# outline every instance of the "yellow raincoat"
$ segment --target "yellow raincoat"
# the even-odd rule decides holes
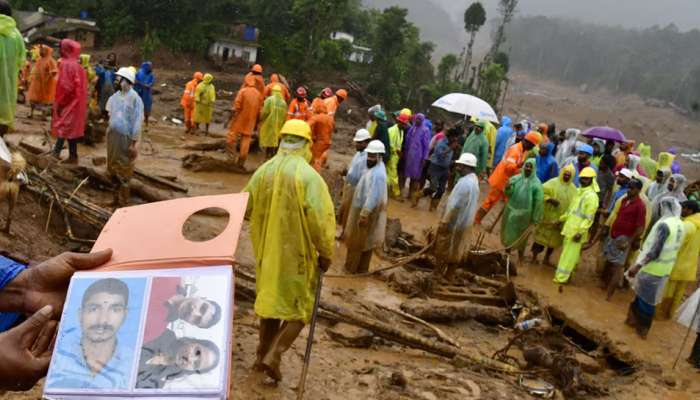
[[[700,213],[696,213],[685,218],[683,223],[685,231],[685,236],[677,257],[676,262],[671,273],[665,289],[664,301],[669,303],[670,310],[666,316],[671,317],[679,307],[685,295],[688,284],[695,281],[697,276],[698,262],[698,257],[700,254]]]
[[[211,74],[205,74],[202,82],[198,84],[195,93],[195,104],[194,123],[202,123],[209,124],[212,120],[214,104],[216,99],[216,91],[212,82],[214,78]]]
[[[333,203],[326,184],[320,175],[309,165],[310,145],[309,141],[288,144],[284,139],[276,156],[258,168],[244,189],[250,196],[247,212],[250,218],[252,242],[256,259],[256,281],[257,296],[254,311],[262,318],[309,322],[313,310],[318,270],[317,265],[319,256],[332,260],[336,227]]]
[[[564,223],[561,233],[564,238],[563,248],[555,275],[554,283],[565,283],[569,281],[570,277],[579,261],[582,247],[588,240],[588,232],[593,223],[598,206],[599,201],[597,193],[597,184],[595,178],[590,186],[578,188],[576,196],[571,203],[568,210],[560,218]],[[576,243],[573,239],[576,234],[582,234],[582,238]]]
[[[551,179],[543,184],[544,200],[544,210],[542,222],[537,228],[535,232],[535,242],[548,248],[556,249],[562,245],[563,239],[559,225],[561,216],[568,210],[570,204],[577,194],[577,189],[573,182],[575,171],[573,164],[569,164],[561,170],[557,179]],[[571,174],[571,178],[568,183],[564,182],[563,176],[567,171]],[[551,199],[558,201],[559,205],[555,206],[547,201]]]
[[[287,104],[284,100],[282,93],[282,88],[279,84],[272,87],[272,95],[265,99],[263,109],[260,118],[261,122],[260,129],[260,146],[266,148],[274,148],[278,146],[279,140],[279,133],[287,118]]]
[[[491,122],[484,120],[485,125],[484,133],[488,141],[489,145],[489,155],[487,163],[488,168],[493,168],[493,162],[496,142],[497,130]]]
[[[386,165],[387,181],[391,194],[395,197],[399,197],[401,193],[399,185],[398,170],[398,165],[400,158],[400,153],[403,145],[404,137],[404,132],[400,129],[398,123],[388,129],[391,153],[390,157]]]

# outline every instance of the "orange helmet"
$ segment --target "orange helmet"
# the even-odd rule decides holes
[[[261,65],[260,64],[256,64],[252,66],[251,71],[257,73],[262,73],[263,71],[263,69]]]
[[[196,73],[195,71],[193,78],[200,81],[203,79],[203,75],[202,72],[197,71]]]
[[[328,87],[326,87],[321,91],[321,95],[325,98],[331,97],[333,94],[332,89]]]
[[[347,91],[344,89],[340,89],[336,91],[336,95],[341,98],[344,99],[346,99],[348,95]]]

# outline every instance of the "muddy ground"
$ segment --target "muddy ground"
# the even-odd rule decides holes
[[[612,302],[606,302],[594,274],[595,262],[601,251],[595,247],[585,253],[573,283],[560,294],[551,282],[553,270],[542,265],[523,265],[514,279],[519,288],[532,290],[543,306],[551,304],[564,311],[571,324],[587,331],[597,339],[610,342],[634,364],[633,372],[608,363],[594,378],[604,390],[603,394],[582,396],[617,399],[694,399],[700,396],[698,373],[682,360],[674,373],[671,368],[686,330],[672,321],[656,321],[647,340],[641,340],[623,323],[631,291],[617,292]],[[322,319],[317,332],[307,387],[307,399],[501,399],[532,398],[517,383],[516,377],[465,366],[434,355],[376,338],[368,349],[348,348],[331,339],[328,334],[331,324]],[[586,93],[549,82],[537,82],[518,74],[505,111],[547,121],[554,117],[560,128],[603,122],[628,124],[630,131],[639,123],[644,127],[637,135],[655,145],[697,146],[696,134],[700,127],[669,110],[646,107],[641,100],[602,93]],[[238,192],[248,180],[248,175],[216,172],[195,173],[181,168],[181,158],[190,152],[179,148],[182,144],[211,140],[200,137],[183,139],[184,128],[164,118],[180,118],[179,96],[192,71],[158,71],[158,92],[155,97],[153,121],[137,165],[150,173],[177,177],[178,182],[189,186],[189,196]],[[306,331],[285,356],[283,362],[284,379],[277,388],[266,384],[260,376],[251,372],[257,341],[256,321],[250,301],[238,300],[234,329],[233,399],[292,399],[301,368]],[[14,217],[13,236],[0,235],[0,247],[35,260],[46,259],[65,250],[86,250],[84,246],[71,242],[64,237],[60,218],[53,214],[46,230],[48,206],[24,191]],[[394,307],[406,300],[406,296],[393,291],[380,279],[370,277],[351,279],[326,279],[322,298],[357,309],[372,302]],[[504,346],[514,334],[510,328],[486,325],[473,321],[446,323],[439,326],[463,346],[489,356]],[[329,167],[323,174],[334,189],[339,170],[349,161],[351,135],[363,122],[361,105],[351,99],[348,107],[354,112],[340,114]],[[425,228],[435,225],[437,218],[423,202],[416,211],[404,203],[390,201],[389,217],[400,219],[404,230],[421,239]],[[219,93],[213,135],[224,135],[225,113],[242,78],[241,74],[217,72],[215,76]],[[9,143],[24,141],[48,149],[43,132],[49,127],[47,122],[26,119],[28,108],[19,106],[16,132],[8,135]],[[245,224],[236,255],[241,265],[253,265],[252,248]],[[104,143],[94,147],[80,146],[81,164],[92,165],[92,158],[105,156]],[[219,217],[202,217],[194,235],[205,235],[222,224]],[[77,194],[106,207],[110,195],[85,187]],[[40,399],[42,389],[40,384],[30,392],[18,394],[6,393],[3,399]],[[341,274],[345,253],[343,245],[337,242],[337,252],[330,273]],[[497,227],[485,240],[486,247],[499,246]],[[259,153],[248,160],[251,167],[263,162]],[[389,265],[386,261],[374,257],[372,268]],[[696,166],[684,161],[684,167],[695,172]],[[484,226],[489,226],[496,213],[486,218]],[[224,153],[213,153],[215,157],[224,158]],[[684,351],[683,358],[688,354],[690,342]]]

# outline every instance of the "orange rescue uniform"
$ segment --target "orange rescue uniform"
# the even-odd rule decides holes
[[[257,89],[255,79],[251,73],[245,77],[244,86],[238,93],[233,103],[234,119],[230,127],[227,137],[227,144],[235,144],[240,136],[240,160],[245,160],[247,157],[253,132],[257,123],[261,111],[262,99],[262,94]]]
[[[332,135],[335,128],[334,123],[334,118],[328,113],[324,103],[320,102],[314,107],[313,114],[309,121],[309,125],[311,129],[313,142],[311,149],[312,155],[312,165],[318,172],[322,169],[327,159],[327,154],[332,142]]]
[[[518,173],[525,161],[528,153],[524,149],[521,142],[508,148],[503,158],[489,178],[488,181],[490,188],[488,195],[481,208],[487,211],[495,205],[499,201],[505,198],[504,190],[509,179]]]
[[[304,99],[301,102],[298,98],[294,98],[291,102],[289,106],[287,120],[295,119],[304,120],[304,121],[308,120],[310,116],[309,109],[310,108],[308,100]]]
[[[43,104],[45,105],[52,104],[54,100],[58,76],[58,63],[52,58],[53,49],[45,45],[41,45],[41,49],[44,53],[36,62],[30,74],[29,97],[30,102],[37,104]]]
[[[280,86],[282,91],[282,95],[285,101],[285,102],[289,103],[291,96],[289,90],[287,86],[280,82],[278,74],[271,74],[269,81],[269,83],[265,88],[263,94],[264,99],[271,96],[273,88],[276,84]]]
[[[203,77],[202,72],[196,72],[194,75],[192,80],[187,83],[181,99],[180,103],[184,110],[184,116],[185,124],[187,129],[192,129],[195,125],[193,119],[194,112],[195,108],[195,93],[197,85],[202,81]]]

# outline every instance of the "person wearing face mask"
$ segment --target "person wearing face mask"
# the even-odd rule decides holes
[[[599,201],[597,193],[598,189],[596,179],[596,172],[593,168],[587,167],[580,172],[580,186],[577,190],[577,194],[571,203],[567,211],[560,217],[560,221],[564,223],[561,233],[564,239],[563,246],[554,279],[554,283],[563,284],[568,282],[579,260],[583,244],[588,241],[588,232],[594,221]]]
[[[115,191],[114,206],[123,207],[127,205],[130,197],[129,182],[133,175],[135,162],[137,155],[137,143],[140,138],[141,128],[143,120],[144,108],[142,100],[133,88],[135,80],[135,74],[127,68],[121,68],[117,73],[120,90],[111,96],[107,102],[106,109],[109,115],[109,124],[107,132],[107,164],[109,173],[117,187]]]
[[[336,228],[334,207],[328,188],[323,179],[310,165],[311,129],[305,121],[288,120],[280,130],[281,140],[277,154],[257,169],[243,191],[249,193],[247,212],[251,228],[251,239],[256,260],[256,290],[255,313],[260,317],[259,342],[254,369],[265,373],[277,382],[282,379],[280,367],[282,355],[290,348],[305,325],[310,322],[315,301],[316,284],[320,273],[327,271],[333,257]]]
[[[570,163],[560,171],[558,178],[547,181],[543,186],[543,198],[544,202],[542,223],[536,228],[534,242],[532,246],[532,262],[536,263],[540,253],[546,249],[544,261],[546,265],[551,265],[551,256],[554,250],[562,246],[563,238],[561,231],[560,217],[568,210],[570,204],[576,195],[577,189],[573,183],[574,167]]]
[[[344,269],[349,274],[363,273],[368,272],[373,251],[383,243],[386,229],[386,211],[388,198],[387,181],[385,166],[382,158],[386,150],[383,144],[377,140],[373,140],[366,148],[368,169],[357,184],[346,226],[346,236],[347,256]]]

